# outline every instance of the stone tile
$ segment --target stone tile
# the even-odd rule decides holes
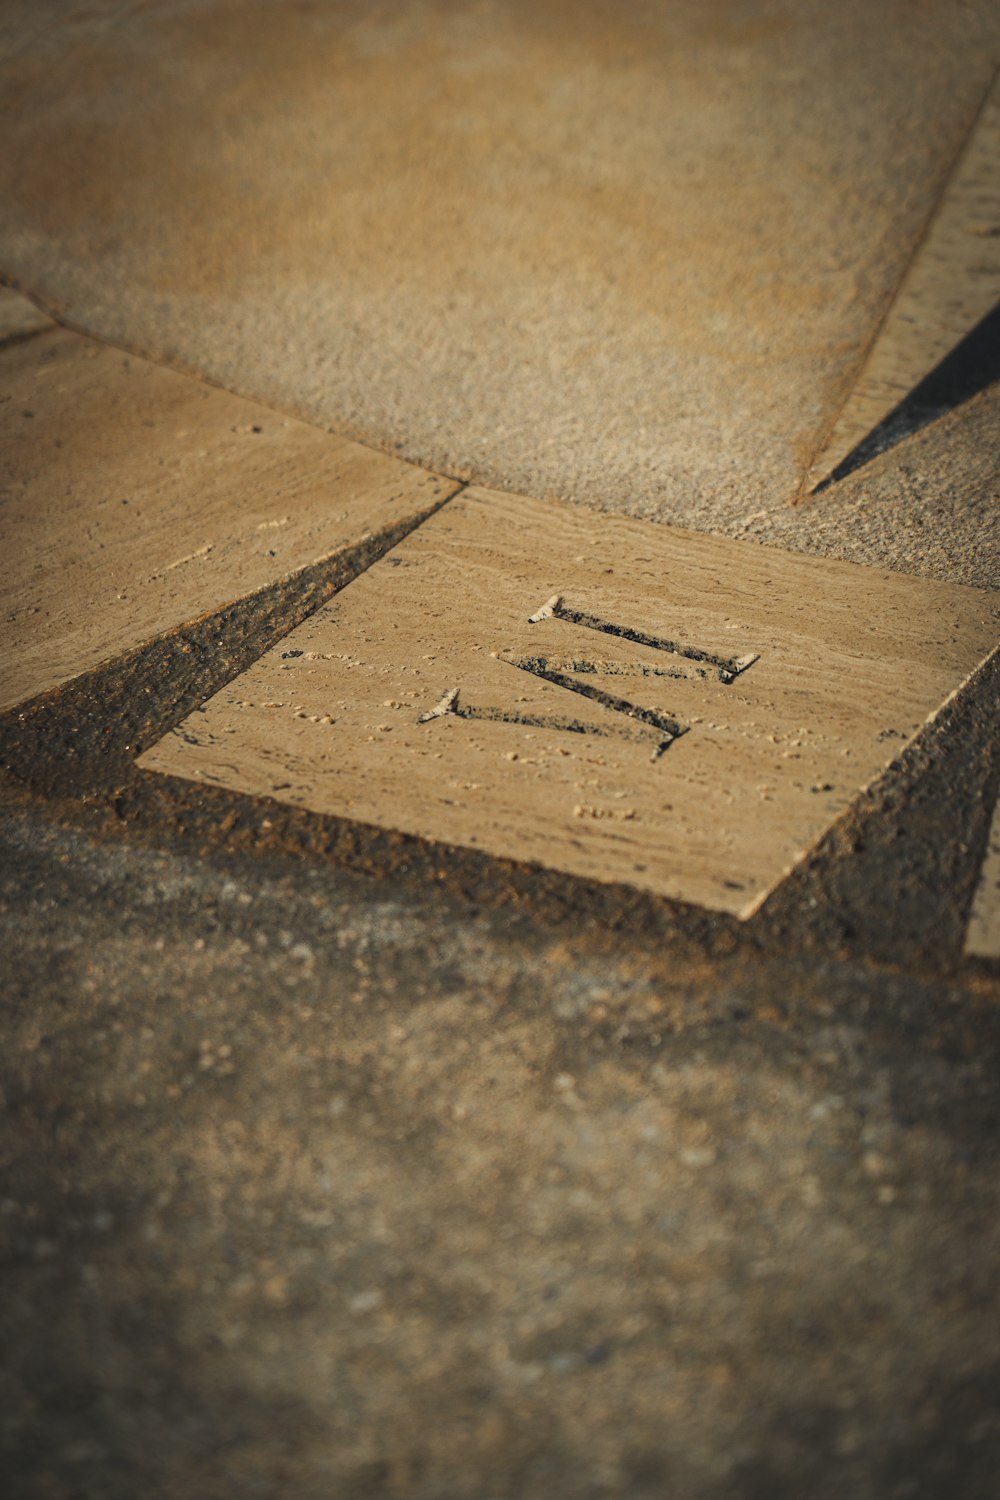
[[[746,917],[871,779],[883,769],[995,644],[1000,626],[1000,599],[990,593],[769,551],[764,548],[481,490],[468,490],[454,500],[141,759],[141,766],[594,878],[617,881]]]
[[[451,482],[72,333],[61,332],[8,347],[0,357],[0,508],[5,540],[5,566],[0,584],[0,708],[33,696],[169,629],[273,582],[364,537],[426,512],[457,487]]]
[[[979,957],[1000,958],[1000,799],[998,799],[992,821],[988,844],[970,917],[966,941],[966,952]]]

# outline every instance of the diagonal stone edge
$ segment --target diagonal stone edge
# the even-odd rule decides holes
[[[458,485],[453,492],[390,527],[336,550],[323,560],[172,629],[0,714],[0,767],[35,790],[70,795],[88,795],[112,784],[123,768],[371,566],[444,505],[462,488]]]

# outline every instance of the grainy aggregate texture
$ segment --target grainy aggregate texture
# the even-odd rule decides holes
[[[731,526],[794,495],[855,376],[973,123],[997,63],[1000,16],[994,3],[749,0],[636,0],[612,7],[595,0],[489,0],[475,7],[435,0],[408,5],[212,0],[143,6],[52,4],[42,20],[33,0],[8,0],[3,17],[0,267],[65,316],[108,338],[193,366],[213,379],[455,475],[697,526]]]
[[[856,384],[807,480],[810,486],[824,479],[1000,301],[1000,78],[986,100],[924,240],[911,263]]]
[[[983,957],[1000,959],[1000,800],[998,800],[994,813],[986,852],[969,922],[966,947],[968,952]]]
[[[615,517],[594,517],[572,507],[472,489],[454,499],[145,754],[140,766],[521,860],[748,916],[776,883],[974,670],[1000,639],[1000,595],[916,580]]]
[[[0,941],[5,957],[0,1255],[0,1447],[7,1500],[233,1500],[799,1500],[994,1500],[1000,1457],[997,1084],[1000,1049],[995,987],[857,963],[665,956],[659,942],[602,943],[590,924],[550,933],[522,916],[477,911],[402,880],[373,883],[315,863],[148,849],[60,830],[46,811],[0,809]]]
[[[774,514],[758,509],[732,533],[779,547],[971,585],[1000,588],[1000,384],[996,384],[812,499]]]
[[[454,483],[173,372],[50,325],[51,331],[11,342],[0,353],[0,520],[4,535],[4,566],[0,580],[0,709],[42,692],[162,633],[373,535],[425,514],[457,488]]]

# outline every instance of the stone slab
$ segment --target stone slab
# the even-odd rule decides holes
[[[1000,955],[1000,798],[994,811],[987,848],[970,916],[966,942],[966,952],[975,956],[998,959]]]
[[[512,0],[469,7],[433,0],[398,6],[191,0],[182,5],[70,7],[58,25],[38,26],[36,0],[9,0],[0,19],[0,115],[6,148],[0,165],[0,264],[92,332],[184,362],[217,381],[454,475],[536,495],[555,495],[698,528],[734,528],[753,512],[778,513],[798,489],[822,435],[841,408],[972,125],[996,65],[1000,18],[993,2],[774,0],[677,0],[668,6],[645,0]]]
[[[57,685],[183,622],[220,607],[409,517],[423,514],[455,489],[455,484],[167,370],[63,330],[9,347],[0,355],[0,510],[5,542],[5,564],[0,582],[0,709]]]
[[[481,490],[465,491],[145,755],[140,766],[594,878],[620,882],[746,917],[970,673],[1000,638],[1000,598],[990,593],[769,551],[764,548]]]

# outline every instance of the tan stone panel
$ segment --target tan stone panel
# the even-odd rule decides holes
[[[1000,80],[992,88],[928,232],[903,279],[899,291],[844,408],[814,464],[806,487],[820,483],[1000,301]]]
[[[426,511],[456,488],[454,483],[76,335],[62,331],[11,346],[0,357],[0,510],[6,552],[0,586],[0,708],[33,696],[173,627],[266,585],[381,530]]]
[[[142,758],[141,766],[387,827],[747,915],[859,792],[896,754],[994,645],[1000,632],[1000,599],[990,593],[766,550],[756,546],[482,490],[465,491]]]
[[[970,916],[966,940],[966,952],[979,957],[1000,958],[1000,798],[994,811],[987,848]]]

